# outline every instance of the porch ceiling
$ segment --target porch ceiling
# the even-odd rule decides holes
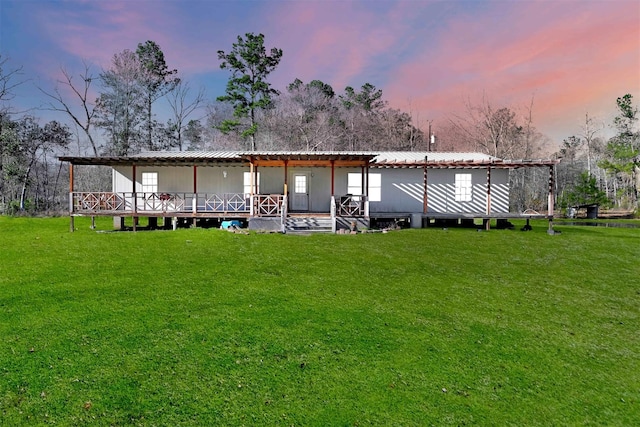
[[[561,160],[509,160],[493,159],[491,160],[453,160],[423,161],[405,161],[383,162],[376,162],[370,166],[374,168],[421,168],[426,167],[430,169],[485,169],[489,167],[493,169],[515,169],[525,167],[537,167],[552,166],[558,164]]]
[[[309,166],[328,167],[333,165],[337,167],[342,166],[367,166],[377,154],[369,152],[366,153],[362,152],[249,152],[239,154],[242,158],[258,166],[284,166],[285,162],[289,166]]]

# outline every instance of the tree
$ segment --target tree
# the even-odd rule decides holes
[[[265,109],[271,105],[273,95],[277,95],[278,91],[274,90],[266,80],[269,74],[274,71],[281,59],[283,53],[281,49],[272,48],[268,55],[264,46],[264,34],[246,33],[244,40],[241,36],[237,36],[237,42],[233,43],[231,52],[218,51],[218,59],[221,60],[220,68],[230,70],[232,75],[227,84],[226,95],[218,97],[218,101],[229,102],[234,106],[234,118],[221,123],[219,129],[226,133],[237,130],[243,124],[243,120],[248,119],[248,123],[240,133],[242,137],[250,139],[250,150],[256,150],[255,136],[258,128],[256,118],[256,110]]]
[[[17,80],[18,77],[22,75],[22,67],[7,69],[8,58],[4,58],[0,54],[0,212],[4,212],[6,204],[5,183],[6,172],[5,169],[5,157],[11,149],[12,144],[15,139],[15,131],[16,123],[11,118],[11,109],[9,103],[15,96],[14,89],[25,82],[22,80]]]
[[[270,110],[265,113],[265,127],[275,135],[275,148],[312,151],[317,150],[333,150],[338,143],[338,139],[341,133],[336,119],[338,111],[331,86],[317,80],[305,85],[301,80],[297,79],[288,86],[287,92],[278,96]]]
[[[26,200],[27,190],[31,184],[31,174],[36,164],[47,152],[51,152],[57,148],[64,148],[69,144],[71,134],[66,126],[54,121],[48,123],[42,128],[33,117],[27,116],[20,120],[15,128],[14,138],[10,153],[11,159],[8,169],[8,176],[19,189],[18,209],[23,212],[26,207]]]
[[[365,83],[361,88],[361,92],[357,92],[350,86],[345,87],[345,94],[340,97],[344,106],[348,109],[358,106],[364,111],[368,113],[374,113],[379,111],[386,106],[386,102],[382,100],[382,90],[376,89],[376,87],[369,83]]]
[[[106,150],[107,154],[118,155],[126,155],[139,150],[141,139],[139,128],[140,123],[144,120],[143,114],[145,107],[144,102],[145,98],[140,88],[141,70],[137,55],[128,49],[118,54],[114,55],[111,68],[101,74],[102,92],[97,101],[96,125],[103,128],[108,138]]]
[[[169,94],[168,99],[169,104],[173,113],[173,121],[168,127],[171,131],[171,137],[174,142],[174,145],[178,147],[179,151],[183,150],[185,135],[188,125],[191,121],[187,122],[187,119],[197,110],[202,107],[204,100],[204,92],[201,88],[193,99],[189,99],[190,89],[189,85],[183,81],[180,81],[174,90]],[[192,125],[192,132],[194,125]]]
[[[154,123],[152,111],[152,106],[154,102],[176,88],[181,80],[175,76],[177,69],[169,70],[160,46],[153,41],[147,41],[143,44],[139,43],[136,52],[140,67],[139,80],[140,90],[144,100],[145,144],[147,149],[151,151],[155,149],[153,141],[153,129]]]
[[[204,128],[199,120],[190,120],[187,124],[185,129],[183,133],[184,139],[189,142],[189,150],[198,150],[203,149],[204,133]]]
[[[84,63],[84,72],[79,75],[80,84],[73,83],[73,75],[63,68],[61,70],[64,79],[58,81],[54,89],[53,93],[45,91],[41,88],[39,90],[53,101],[49,103],[49,109],[67,114],[76,125],[82,130],[89,141],[94,156],[99,156],[98,145],[92,134],[92,129],[97,110],[96,103],[89,100],[89,94],[91,90],[91,85],[96,78],[91,73],[90,66]],[[61,85],[72,92],[79,106],[80,112],[76,111],[71,102],[63,96],[60,86]]]
[[[578,180],[573,189],[566,194],[566,205],[572,207],[591,205],[606,205],[609,201],[605,192],[598,187],[596,178],[588,173],[587,171],[583,171],[580,175]]]
[[[521,143],[524,132],[524,127],[518,120],[516,113],[507,107],[495,108],[484,95],[479,105],[473,105],[468,101],[466,105],[466,113],[462,115],[457,115],[449,121],[457,130],[460,136],[466,140],[466,146],[475,151],[480,151],[499,158],[518,158],[526,145]]]
[[[622,97],[617,98],[616,102],[618,109],[618,114],[614,119],[614,126],[617,130],[617,134],[609,140],[606,150],[606,158],[600,162],[600,167],[605,169],[622,183],[623,188],[627,188],[631,204],[635,206],[638,200],[638,190],[640,187],[640,173],[640,132],[637,128],[638,116],[638,108],[633,105],[633,98],[631,94],[627,94]]]

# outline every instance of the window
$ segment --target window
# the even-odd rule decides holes
[[[142,172],[142,184],[141,189],[143,193],[158,193],[158,172]]]
[[[455,174],[455,201],[463,202],[467,202],[472,200],[472,183],[471,174]]]
[[[359,173],[348,173],[347,194],[356,195],[362,195],[362,175]]]
[[[294,192],[298,194],[306,194],[307,192],[307,176],[305,175],[295,175],[294,178]]]
[[[251,172],[244,172],[243,177],[243,191],[246,197],[250,196],[251,192],[251,184],[252,176]],[[261,192],[259,191],[260,185],[260,172],[258,172],[257,175],[257,188],[254,188],[254,194],[258,194]]]
[[[368,177],[369,181],[369,185],[368,189],[369,201],[381,201],[381,174],[377,173],[369,173]],[[360,195],[364,193],[362,189],[362,175],[359,173],[348,173],[348,183],[347,194]]]
[[[381,173],[369,173],[369,200],[373,202],[377,202],[381,201]]]

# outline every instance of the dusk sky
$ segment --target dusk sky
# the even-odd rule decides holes
[[[83,70],[82,60],[91,64],[95,74],[108,67],[113,55],[151,39],[161,46],[170,69],[176,68],[193,88],[204,87],[210,100],[222,95],[230,73],[220,69],[216,51],[229,51],[237,36],[250,32],[264,34],[266,48],[277,47],[285,52],[279,67],[268,79],[276,89],[282,90],[297,77],[306,83],[316,79],[331,85],[338,94],[347,86],[358,88],[368,82],[378,87],[391,107],[410,112],[419,126],[425,128],[428,120],[441,121],[451,114],[463,112],[466,99],[477,104],[484,94],[496,108],[504,106],[520,111],[534,99],[534,125],[556,142],[579,132],[586,113],[609,123],[616,112],[615,99],[630,92],[637,106],[640,102],[640,0],[586,0],[388,1],[275,0],[271,1],[159,0],[102,1],[98,0],[0,0],[0,56],[10,59],[5,68],[22,67],[27,82],[18,88],[12,104],[20,108],[36,107],[46,102],[35,86],[51,90],[63,67],[76,75]],[[39,117],[50,119],[50,113],[36,112]]]

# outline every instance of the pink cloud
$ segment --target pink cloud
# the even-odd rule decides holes
[[[288,80],[280,83],[286,84],[297,78],[307,81],[320,78],[340,92],[346,86],[352,84],[363,71],[372,66],[375,56],[387,52],[395,42],[397,36],[392,27],[383,24],[386,20],[366,8],[367,4],[351,2],[319,2],[283,2],[280,9],[273,13],[278,16],[277,22],[273,22],[266,34],[275,34],[274,43],[280,43],[285,53],[283,64],[287,70]]]
[[[583,110],[607,97],[613,100],[623,92],[640,92],[640,30],[638,18],[639,6],[631,2],[582,3],[579,10],[573,2],[536,3],[498,3],[499,10],[482,17],[455,17],[435,48],[398,68],[396,76],[386,90],[393,104],[402,106],[410,96],[415,107],[437,114],[461,110],[461,100],[467,97],[475,97],[484,91],[503,103],[527,103],[535,94],[537,116],[550,127],[561,126],[557,117],[561,116],[566,121],[568,112],[577,111],[576,120],[580,120]],[[501,20],[502,16],[508,16],[508,21]]]

